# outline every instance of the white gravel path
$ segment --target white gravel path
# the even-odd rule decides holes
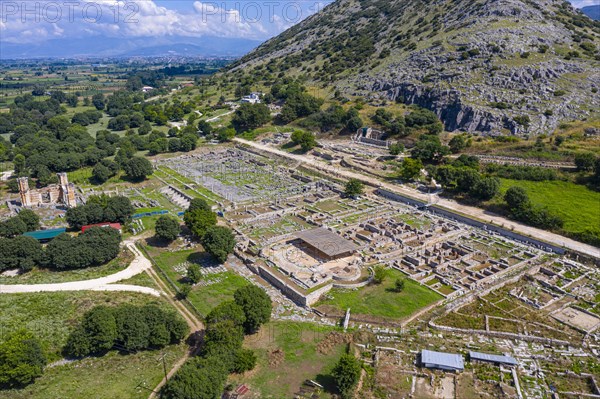
[[[128,241],[124,243],[130,251],[135,255],[134,259],[126,269],[111,275],[95,279],[70,282],[59,283],[21,285],[0,285],[0,294],[7,293],[23,293],[46,292],[71,291],[82,291],[86,290],[101,291],[123,291],[138,292],[156,296],[160,296],[161,292],[155,289],[147,287],[131,285],[115,284],[116,282],[128,279],[151,268],[152,264],[138,249],[133,241]]]

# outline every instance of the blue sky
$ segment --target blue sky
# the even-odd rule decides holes
[[[14,43],[21,44],[42,42],[51,39],[92,38],[96,37],[131,38],[191,37],[213,36],[264,40],[281,32],[321,9],[332,0],[218,0],[214,1],[204,0],[38,0],[30,2],[19,0],[0,0],[0,35],[5,43]],[[573,5],[580,7],[587,5],[599,4],[600,0],[572,0]],[[74,5],[67,6],[69,2]]]

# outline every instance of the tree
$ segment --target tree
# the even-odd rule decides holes
[[[78,98],[77,95],[73,94],[69,95],[67,95],[66,99],[66,103],[71,107],[77,107],[78,102]]]
[[[217,140],[220,142],[227,142],[234,138],[237,131],[233,128],[222,127],[217,130]]]
[[[255,368],[257,361],[257,357],[253,350],[247,349],[242,348],[237,351],[234,363],[233,372],[240,374],[251,370]]]
[[[33,211],[29,209],[23,209],[18,213],[18,218],[22,220],[26,226],[28,231],[34,231],[40,229],[40,219],[38,215]]]
[[[152,175],[153,171],[152,164],[146,158],[138,157],[133,156],[129,161],[125,163],[123,167],[128,177],[135,181],[146,180],[147,176]]]
[[[594,170],[595,163],[596,161],[596,157],[593,153],[589,152],[581,153],[576,155],[574,160],[578,171],[583,171],[588,172]]]
[[[460,152],[470,146],[470,141],[464,134],[460,134],[460,135],[455,136],[450,140],[449,145],[451,152],[455,154]]]
[[[394,286],[394,291],[398,293],[402,292],[404,290],[405,284],[405,280],[403,279],[396,279]]]
[[[373,282],[375,284],[380,284],[386,279],[388,275],[388,271],[385,267],[381,265],[377,265],[374,269]]]
[[[291,140],[294,144],[302,146],[301,147],[302,152],[306,152],[314,148],[317,144],[315,137],[312,133],[300,130],[295,130],[291,136]]]
[[[92,96],[92,103],[96,109],[100,111],[105,109],[106,104],[105,99],[103,95],[104,94],[99,93]]]
[[[220,398],[223,392],[223,387],[227,378],[227,371],[221,360],[215,357],[205,358],[196,357],[187,361],[175,375],[175,376],[168,381],[161,391],[161,398],[170,399],[215,399]]]
[[[207,315],[206,319],[206,323],[209,324],[217,323],[226,320],[231,320],[237,325],[243,326],[244,322],[246,321],[246,317],[243,308],[234,301],[227,301],[223,302],[216,307]]]
[[[117,326],[115,317],[111,308],[101,305],[93,308],[85,314],[81,327],[86,334],[89,340],[89,349],[91,354],[98,354],[103,353],[111,349],[117,336]]]
[[[423,164],[420,159],[405,158],[402,163],[400,170],[400,177],[404,180],[412,180],[420,176],[421,172],[423,168]]]
[[[213,226],[207,229],[201,240],[203,246],[207,252],[217,259],[218,262],[223,263],[226,261],[229,254],[233,253],[235,245],[235,238],[232,232],[229,228],[222,226]]]
[[[205,344],[201,352],[206,356],[218,356],[224,360],[228,369],[233,368],[235,359],[235,352],[241,347],[244,337],[244,331],[241,325],[237,325],[233,320],[225,320],[213,323],[207,325],[204,338]]]
[[[182,300],[186,299],[190,293],[191,293],[192,289],[191,285],[187,284],[183,284],[177,293],[177,299]]]
[[[63,352],[66,357],[77,358],[84,357],[88,355],[92,352],[91,347],[90,339],[86,330],[79,325],[68,337]]]
[[[5,237],[13,237],[18,236],[28,231],[27,226],[23,220],[17,216],[18,217],[13,217],[6,220],[0,223],[0,236]]]
[[[31,383],[43,374],[43,369],[46,364],[46,360],[44,356],[38,339],[30,332],[26,330],[19,330],[13,333],[8,334],[0,345],[0,387],[6,387],[10,388],[21,387]]]
[[[437,135],[425,134],[420,136],[416,144],[411,153],[412,158],[419,159],[424,162],[437,162],[450,152],[449,148],[441,144],[439,137]]]
[[[120,306],[114,311],[114,315],[117,327],[117,333],[116,342],[123,348],[128,351],[135,351],[149,347],[150,329],[146,323],[143,315],[139,310],[139,309],[132,305],[125,304]]]
[[[17,176],[22,176],[25,172],[26,166],[26,160],[25,156],[21,154],[16,154],[13,159],[14,171]]]
[[[364,188],[363,184],[360,180],[356,179],[351,179],[346,183],[345,188],[345,195],[349,197],[357,197],[363,194]]]
[[[184,221],[186,225],[194,235],[198,237],[202,240],[204,236],[210,228],[216,225],[217,221],[217,217],[215,213],[209,210],[197,208],[190,211],[189,208],[184,214]]]
[[[246,333],[252,333],[257,332],[261,325],[269,321],[271,316],[272,307],[272,303],[270,298],[266,292],[260,288],[254,285],[247,285],[237,290],[234,294],[234,300],[243,310],[246,318],[243,324]]]
[[[505,194],[504,198],[510,210],[516,209],[520,209],[527,206],[529,203],[529,198],[527,193],[525,189],[521,187],[517,186],[513,186],[508,189]]]
[[[396,143],[394,143],[389,146],[389,148],[390,154],[396,156],[403,152],[404,151],[404,147],[402,144]]]
[[[204,199],[200,198],[193,198],[190,203],[188,207],[187,211],[191,212],[197,209],[202,209],[207,211],[211,211],[212,209],[208,203]]]
[[[180,232],[180,225],[178,220],[171,216],[163,215],[156,221],[155,228],[156,236],[167,241],[172,241],[176,239]]]
[[[332,371],[332,375],[336,384],[336,386],[341,395],[344,399],[353,397],[353,392],[359,380],[361,371],[361,364],[355,357],[349,354],[344,354],[340,359]]]
[[[197,284],[202,279],[202,275],[200,265],[196,264],[197,263],[192,263],[187,269],[187,277],[193,284]]]
[[[18,236],[14,238],[0,238],[0,271],[10,269],[18,268],[24,272],[31,270],[35,266],[42,264],[44,260],[44,253],[41,245],[35,238],[24,236]]]
[[[251,130],[262,126],[270,120],[270,113],[269,109],[266,105],[261,103],[257,104],[243,103],[235,112],[232,120],[232,124],[238,133]]]
[[[499,193],[500,187],[500,180],[495,177],[485,177],[475,184],[470,191],[470,193],[472,196],[481,200],[490,200]]]
[[[111,176],[111,172],[110,169],[101,163],[97,163],[94,167],[92,171],[92,177],[95,181],[99,183],[103,183],[107,181]]]

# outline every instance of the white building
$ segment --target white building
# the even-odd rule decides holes
[[[262,95],[263,94],[258,92],[254,92],[249,95],[241,97],[241,102],[243,103],[247,103],[254,104],[261,103],[261,101],[260,99]]]

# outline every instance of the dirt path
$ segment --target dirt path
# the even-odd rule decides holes
[[[600,257],[600,249],[568,238],[563,236],[516,222],[475,207],[463,205],[451,200],[440,198],[436,205],[442,208],[461,213],[484,222],[502,226],[515,232],[561,246],[567,249],[595,257]],[[348,179],[353,178],[358,179],[372,186],[385,188],[387,190],[411,197],[429,203],[429,195],[406,187],[380,181],[376,178],[357,173],[338,166],[332,166],[304,155],[292,154],[269,146],[235,137],[233,140],[256,149],[300,162],[313,167],[328,174]]]
[[[125,241],[125,246],[133,253],[135,257],[127,268],[111,275],[95,279],[77,281],[61,283],[33,284],[0,285],[0,294],[11,293],[57,292],[60,291],[84,291],[88,290],[97,291],[123,291],[138,292],[156,296],[160,296],[160,291],[147,287],[131,285],[112,284],[120,281],[128,279],[152,267],[151,263],[137,248],[133,241]]]
[[[151,267],[144,271],[151,277],[154,282],[161,290],[164,294],[164,296],[169,302],[182,316],[190,328],[192,335],[204,329],[204,325],[193,312],[188,309],[181,301],[177,300],[175,294],[171,288],[162,280],[154,269]],[[197,353],[198,348],[192,348],[187,351],[183,357],[176,362],[167,374],[153,390],[153,392],[149,395],[149,399],[157,398],[157,394],[166,383],[183,365],[189,358]]]

